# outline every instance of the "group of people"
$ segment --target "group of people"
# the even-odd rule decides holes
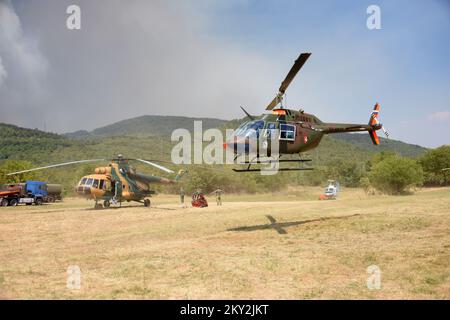
[[[200,189],[198,189],[193,193],[192,198],[192,206],[195,207],[206,207],[208,206],[207,202],[203,193]],[[225,192],[219,188],[214,191],[210,193],[215,195],[217,206],[221,206],[222,204],[222,194]],[[185,201],[185,192],[183,188],[180,188],[180,203],[182,208],[186,208]]]

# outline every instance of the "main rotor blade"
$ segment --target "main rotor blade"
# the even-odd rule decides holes
[[[46,169],[51,168],[64,166],[68,165],[84,163],[91,162],[106,161],[106,159],[89,159],[87,160],[82,160],[74,161],[63,163],[55,164],[47,166],[34,168],[20,171],[11,173],[8,173],[7,176],[19,174],[29,172]]]
[[[293,66],[282,83],[279,89],[280,93],[284,94],[291,82],[295,77],[298,72],[302,67],[311,54],[312,53],[302,53],[295,62]]]
[[[277,95],[266,108],[266,110],[271,110],[280,103],[285,92],[290,84],[311,54],[312,53],[301,53],[288,73],[286,77],[282,83],[279,89],[279,93]]]
[[[174,171],[167,168],[161,165],[154,163],[146,160],[140,159],[134,159],[141,162],[155,167],[159,169],[168,173],[174,173]]]
[[[278,105],[282,100],[282,95],[278,94],[271,102],[266,108],[266,110],[270,110],[274,109],[274,107]]]

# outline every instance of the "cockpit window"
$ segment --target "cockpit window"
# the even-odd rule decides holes
[[[247,135],[248,133],[253,131],[253,130],[257,132],[262,129],[263,129],[264,125],[264,121],[262,120],[254,120],[256,121],[251,121],[243,123],[238,129],[237,129],[235,134],[239,136],[242,135]]]
[[[86,183],[87,179],[88,178],[84,178],[80,181],[79,185],[84,185]]]
[[[93,180],[94,179],[90,178],[88,179],[87,180],[87,181],[85,185],[87,186],[91,186],[93,182]]]
[[[92,184],[93,188],[98,188],[99,184],[99,180],[97,179],[96,178],[93,182],[93,186]]]

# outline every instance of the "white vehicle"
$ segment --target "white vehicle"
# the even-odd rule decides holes
[[[339,184],[340,183],[335,180],[328,180],[328,184],[323,195],[319,198],[322,199],[336,199],[338,193],[340,188]]]

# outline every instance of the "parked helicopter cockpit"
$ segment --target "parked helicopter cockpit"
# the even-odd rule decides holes
[[[77,194],[89,197],[91,194],[96,194],[100,192],[103,193],[106,191],[111,191],[113,185],[107,175],[100,175],[97,174],[85,176],[81,179],[76,188]]]

